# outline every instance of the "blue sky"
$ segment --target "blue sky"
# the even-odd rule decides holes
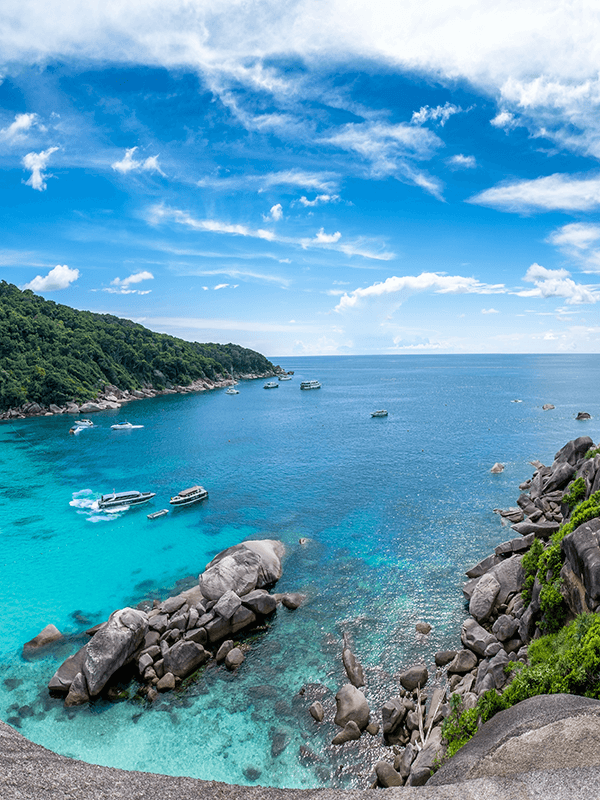
[[[600,352],[600,245],[600,10],[585,2],[428,2],[276,2],[161,0],[75,3],[71,0],[4,0],[0,13],[0,191],[1,215],[0,277],[59,303],[133,319],[152,329],[191,340],[241,343],[270,356],[377,353]]]

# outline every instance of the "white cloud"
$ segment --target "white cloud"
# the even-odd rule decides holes
[[[207,219],[196,219],[187,212],[165,206],[161,204],[150,208],[150,222],[155,223],[172,220],[178,224],[184,225],[195,230],[215,233],[236,235],[261,239],[269,241],[273,241],[276,237],[273,232],[261,229],[252,229],[245,225],[225,223],[217,220]]]
[[[281,186],[288,186],[325,193],[333,193],[337,190],[340,178],[337,173],[327,172],[311,172],[299,169],[291,169],[258,175],[246,174],[238,176],[222,178],[206,177],[197,182],[197,186],[229,191],[238,188],[257,188],[259,192]]]
[[[39,191],[44,191],[47,187],[45,180],[50,176],[44,173],[46,167],[51,155],[59,149],[58,147],[52,147],[39,153],[31,152],[25,155],[22,160],[24,168],[31,171],[31,177],[24,183]]]
[[[413,112],[411,120],[411,124],[421,125],[430,120],[438,121],[442,128],[452,115],[464,111],[461,107],[446,102],[444,106],[437,106],[435,109],[428,106],[421,107],[418,112]]]
[[[551,244],[561,247],[571,247],[580,250],[585,250],[592,244],[600,239],[600,225],[587,223],[571,223],[558,228],[549,235],[548,240]]]
[[[578,284],[569,277],[570,273],[564,269],[553,270],[545,268],[535,262],[529,268],[524,278],[526,282],[535,284],[536,288],[514,292],[521,297],[530,297],[551,298],[556,297],[565,298],[566,305],[593,304],[600,301],[600,286],[586,286]]]
[[[24,289],[30,289],[37,292],[48,292],[55,291],[67,288],[69,285],[79,278],[79,270],[70,268],[66,265],[57,265],[45,276],[38,275],[31,281],[22,287]]]
[[[513,212],[524,212],[561,210],[565,211],[590,210],[600,206],[600,178],[597,174],[592,177],[578,178],[564,174],[557,173],[552,175],[531,180],[516,181],[488,189],[470,198],[467,202],[488,206],[504,211]]]
[[[111,287],[107,287],[102,291],[118,294],[138,294],[142,295],[150,293],[151,290],[147,290],[131,289],[130,286],[148,280],[154,280],[154,275],[148,271],[139,271],[141,272],[134,273],[123,279],[115,278],[111,283]]]
[[[314,207],[320,204],[329,203],[333,203],[339,201],[339,196],[335,194],[332,195],[328,194],[321,194],[316,196],[313,200],[309,200],[304,196],[300,197],[299,202],[305,207]]]
[[[318,232],[315,237],[312,241],[318,244],[332,244],[338,242],[341,237],[341,233],[338,231],[332,234],[326,234],[323,227]]]
[[[138,148],[136,147],[126,149],[125,155],[120,161],[116,161],[111,165],[113,170],[117,171],[124,175],[134,171],[140,171],[157,172],[164,176],[164,175],[158,163],[158,156],[149,157],[144,160],[136,160],[134,157],[135,152]]]
[[[344,294],[335,310],[339,312],[361,306],[365,301],[393,294],[399,304],[410,295],[415,293],[430,291],[441,294],[493,294],[506,292],[504,284],[491,285],[482,283],[474,278],[459,276],[450,276],[439,273],[422,273],[416,276],[391,277],[382,282],[378,282],[364,289],[360,288]]]
[[[477,167],[477,163],[475,157],[471,155],[470,156],[466,156],[462,154],[458,154],[449,158],[446,162],[451,168],[458,169],[471,169]]]
[[[485,309],[484,307],[481,311],[481,313],[485,315],[490,314],[497,314],[500,312],[499,311],[493,308]]]
[[[23,113],[15,115],[15,120],[7,127],[1,130],[0,131],[0,138],[10,142],[22,139],[25,133],[31,129],[37,122],[37,114],[33,113]]]
[[[275,221],[279,221],[283,216],[282,205],[278,203],[271,207],[269,214],[270,214],[271,219]]]
[[[490,119],[490,124],[495,127],[501,128],[507,131],[517,126],[517,121],[512,113],[504,110],[499,112],[491,121]]]

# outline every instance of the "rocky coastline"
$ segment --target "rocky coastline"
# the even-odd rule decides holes
[[[463,593],[469,610],[460,630],[460,647],[437,652],[433,664],[416,664],[401,672],[387,700],[377,708],[370,708],[364,671],[346,636],[341,647],[341,660],[347,679],[335,696],[335,712],[307,693],[305,707],[316,725],[333,722],[338,730],[330,743],[339,747],[367,735],[388,749],[389,757],[365,766],[365,784],[372,788],[424,786],[435,773],[434,785],[444,784],[445,765],[453,763],[447,724],[452,716],[476,708],[483,697],[501,697],[529,661],[529,645],[548,631],[555,631],[584,612],[600,613],[600,504],[600,448],[584,435],[561,447],[550,466],[533,460],[534,475],[519,486],[521,492],[514,507],[495,510],[516,535],[499,544],[493,552],[467,571]],[[49,683],[50,693],[64,697],[66,706],[78,706],[111,689],[111,682],[127,664],[139,683],[138,694],[151,703],[160,693],[175,689],[212,660],[234,672],[245,660],[244,634],[266,624],[279,605],[295,610],[304,602],[302,595],[270,593],[282,574],[283,544],[275,540],[248,541],[217,554],[198,579],[198,585],[162,602],[114,611],[109,620],[89,631],[90,641],[60,667]],[[62,635],[51,625],[23,648],[28,656]],[[433,628],[422,621],[416,625],[417,633],[426,637]],[[573,714],[572,704],[552,703]]]
[[[116,386],[107,384],[98,393],[95,399],[79,404],[73,400],[62,405],[50,404],[46,406],[32,402],[0,412],[0,421],[66,414],[88,414],[108,410],[116,410],[132,402],[172,394],[188,394],[214,390],[234,385],[239,380],[252,380],[270,378],[278,374],[282,371],[277,369],[259,373],[248,373],[212,380],[206,378],[197,380],[185,385],[178,385],[168,384],[166,388],[158,389],[148,383],[139,389],[123,390]]]

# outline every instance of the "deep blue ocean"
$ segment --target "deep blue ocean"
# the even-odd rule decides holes
[[[71,415],[0,423],[0,553],[3,623],[0,627],[0,716],[32,740],[65,755],[116,767],[240,783],[292,787],[366,787],[371,766],[386,753],[375,736],[334,748],[333,695],[346,680],[341,660],[342,636],[346,631],[367,676],[366,695],[376,718],[382,703],[397,692],[398,673],[419,660],[431,665],[435,651],[457,646],[465,610],[461,589],[466,569],[512,535],[492,509],[516,504],[519,483],[532,475],[531,458],[548,464],[566,441],[587,433],[598,443],[600,357],[591,355],[529,356],[427,356],[315,357],[271,359],[295,375],[268,392],[261,381],[241,382],[238,395],[228,397],[223,390],[135,402],[120,410],[93,415],[95,427],[70,436]],[[57,666],[84,641],[75,636],[121,607],[168,596],[191,585],[216,552],[249,538],[279,538],[287,545],[284,573],[276,591],[302,591],[308,600],[298,611],[279,610],[268,631],[254,637],[245,663],[235,676],[213,666],[183,694],[165,694],[151,706],[130,700],[68,710],[45,689]],[[113,489],[157,492],[151,504],[119,514],[100,514],[91,509],[92,501]],[[21,659],[22,645],[50,622],[72,638],[47,656],[31,661]],[[150,522],[145,514],[168,505],[169,496],[197,482],[209,489],[208,501]],[[317,726],[306,710],[322,689],[329,720]],[[113,432],[110,425],[124,418],[144,428]],[[323,384],[319,391],[299,391],[300,380],[316,378]],[[420,619],[434,625],[428,638],[414,633]],[[371,418],[370,411],[387,408],[388,418]],[[496,461],[506,464],[502,475],[489,473]],[[592,421],[575,421],[578,411],[591,412]]]

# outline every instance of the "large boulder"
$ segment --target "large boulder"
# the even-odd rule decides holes
[[[41,648],[43,648],[50,644],[63,638],[63,636],[56,626],[52,624],[49,624],[31,640],[25,643],[23,647],[23,656],[26,657],[35,653]]]
[[[407,691],[413,691],[420,687],[422,688],[427,682],[428,678],[428,669],[423,665],[416,665],[401,673],[399,677],[402,685]]]
[[[210,654],[199,644],[193,641],[187,640],[178,642],[166,652],[164,659],[164,669],[165,673],[171,672],[176,677],[183,678],[189,675],[209,660]]]
[[[477,655],[483,657],[486,649],[492,642],[497,642],[497,638],[492,634],[488,632],[471,617],[464,621],[461,630],[461,640],[465,647],[471,650]]]
[[[79,649],[76,653],[65,660],[55,673],[48,684],[48,688],[51,694],[64,694],[68,693],[71,686],[77,675],[82,672],[88,644]]]
[[[83,673],[86,679],[89,695],[93,697],[100,693],[114,672],[129,661],[144,642],[144,638],[148,630],[148,622],[146,614],[136,609],[127,607],[114,612],[111,615],[105,628],[101,629],[85,646],[86,651],[83,667]]]
[[[346,684],[340,688],[335,697],[337,708],[334,721],[337,726],[344,727],[352,719],[362,731],[368,724],[370,711],[364,694],[358,689],[351,684]]]
[[[585,592],[585,602],[588,609],[595,609],[600,601],[600,518],[595,518],[581,525],[562,539],[561,548],[565,558],[565,563],[582,584]]]
[[[593,440],[588,436],[582,436],[570,441],[565,445],[556,453],[553,466],[558,462],[566,462],[574,466],[584,456],[586,452],[594,446]]]
[[[256,589],[272,585],[280,578],[282,573],[281,558],[284,553],[284,545],[276,540],[263,540],[246,542],[232,547],[218,554],[207,566],[206,571],[199,576],[199,584],[203,596],[210,600],[217,600],[228,591],[234,591],[240,598]]]
[[[493,608],[500,589],[500,584],[492,572],[488,572],[479,579],[471,596],[469,607],[469,613],[478,621],[482,621],[488,618]]]

